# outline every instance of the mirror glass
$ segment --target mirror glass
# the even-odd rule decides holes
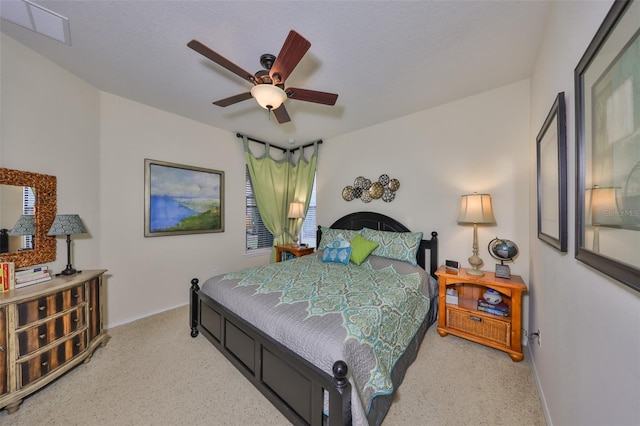
[[[34,234],[32,238],[21,236],[0,237],[0,242],[7,246],[0,255],[0,262],[14,262],[16,268],[55,261],[56,255],[56,242],[55,237],[50,237],[46,235],[55,217],[57,207],[56,196],[56,177],[47,175],[4,168],[0,168],[0,229],[12,229],[22,214],[30,211],[23,209],[25,193],[24,188],[31,188],[33,199],[25,204],[33,204],[33,211],[35,226]],[[30,238],[32,242],[30,247],[29,243]]]
[[[20,218],[24,215],[33,215],[35,210],[35,192],[32,187],[28,187],[13,185],[6,185],[2,184],[0,187],[0,230],[5,230],[9,234]],[[10,253],[33,249],[34,247],[34,235],[22,234],[24,235],[7,235],[7,239],[0,244],[0,253]]]

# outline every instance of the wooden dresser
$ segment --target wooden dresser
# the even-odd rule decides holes
[[[0,409],[5,408],[10,414],[18,410],[23,398],[61,376],[80,363],[88,361],[97,347],[105,345],[110,340],[103,327],[103,306],[105,295],[102,281],[105,270],[88,270],[72,276],[56,277],[47,282],[33,285],[0,294]]]

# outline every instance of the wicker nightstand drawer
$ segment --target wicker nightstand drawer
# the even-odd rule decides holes
[[[468,312],[468,311],[447,307],[446,312],[446,321],[448,328],[455,329],[507,346],[511,346],[511,323]]]

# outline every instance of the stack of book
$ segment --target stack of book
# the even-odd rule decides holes
[[[51,279],[47,266],[37,266],[39,267],[26,268],[15,272],[15,287],[18,288],[24,287],[30,285],[47,281]]]
[[[15,270],[13,262],[0,262],[0,292],[8,291],[14,289],[15,281]]]
[[[505,317],[508,317],[510,313],[509,305],[504,302],[497,304],[493,304],[489,303],[484,299],[478,299],[478,303],[477,310]]]

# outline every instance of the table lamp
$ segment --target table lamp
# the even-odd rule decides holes
[[[304,204],[299,202],[293,202],[289,204],[288,218],[294,220],[294,229],[297,224],[297,220],[304,217]],[[295,245],[298,243],[298,234],[292,236]]]
[[[71,275],[82,272],[73,268],[71,262],[71,240],[70,236],[72,235],[88,233],[78,214],[63,214],[61,215],[56,215],[52,225],[47,235],[52,236],[66,235],[67,247],[67,264],[66,269],[59,274],[55,275]]]
[[[474,193],[472,194],[462,195],[459,213],[457,220],[458,224],[473,224],[473,246],[472,244],[473,255],[467,260],[473,268],[466,270],[468,274],[479,276],[483,276],[485,274],[478,268],[483,264],[483,260],[478,255],[477,224],[496,224],[492,209],[491,197],[490,194],[482,194]]]

